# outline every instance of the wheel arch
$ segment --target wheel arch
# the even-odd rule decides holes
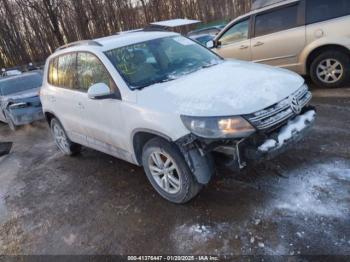
[[[173,142],[173,140],[168,136],[160,132],[148,129],[137,129],[132,132],[132,143],[135,159],[137,163],[141,166],[142,166],[142,153],[144,145],[149,141],[154,138],[158,137],[164,139],[169,142]]]
[[[311,51],[308,55],[306,61],[306,65],[305,63],[307,75],[310,75],[310,71],[312,62],[317,56],[325,52],[330,51],[337,51],[342,52],[350,56],[350,50],[344,46],[339,44],[327,44],[319,46]]]
[[[50,125],[52,119],[55,118],[59,120],[56,115],[52,112],[48,111],[45,111],[44,114],[46,120],[49,125]]]

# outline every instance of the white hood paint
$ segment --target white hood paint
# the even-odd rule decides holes
[[[200,70],[194,73],[182,77],[176,80],[147,87],[138,92],[138,103],[144,107],[156,110],[160,112],[164,112],[182,115],[197,116],[225,116],[250,114],[270,106],[286,98],[293,93],[304,84],[304,79],[298,75],[287,70],[274,68],[269,66],[234,60],[235,61],[226,61],[216,66],[209,68]]]

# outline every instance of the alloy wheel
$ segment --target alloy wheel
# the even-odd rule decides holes
[[[339,81],[342,77],[344,73],[344,69],[342,65],[338,60],[334,59],[326,59],[322,61],[321,61],[317,67],[316,71],[318,79],[323,82],[329,84],[335,83]]]
[[[150,171],[155,181],[161,189],[170,194],[176,194],[180,192],[182,183],[181,178],[178,167],[172,157],[164,153],[159,151],[154,151],[149,157],[148,163]]]
[[[57,145],[62,151],[67,152],[69,151],[69,144],[66,136],[64,131],[59,125],[55,124],[54,124],[53,128],[53,132],[55,139]]]

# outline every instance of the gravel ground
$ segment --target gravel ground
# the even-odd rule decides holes
[[[169,254],[284,255],[325,255],[350,255],[350,89],[327,90],[315,89],[313,103],[318,109],[318,119],[314,130],[303,143],[271,162],[250,168],[238,174],[221,171],[208,187],[191,203],[181,206],[169,203],[159,197],[150,186],[142,169],[104,154],[85,148],[80,156],[72,158],[63,156],[56,148],[45,123],[39,123],[24,127],[13,134],[4,124],[0,124],[0,140],[13,141],[14,145],[11,155],[0,158],[0,254]]]

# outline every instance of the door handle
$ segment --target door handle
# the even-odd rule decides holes
[[[240,46],[240,48],[241,50],[249,48],[249,46],[247,45],[244,45]]]
[[[78,108],[80,109],[84,109],[84,105],[80,102],[78,102]]]
[[[50,96],[50,101],[52,102],[56,102],[56,98],[54,96]]]
[[[261,46],[265,44],[262,42],[258,42],[253,46],[256,47]]]

